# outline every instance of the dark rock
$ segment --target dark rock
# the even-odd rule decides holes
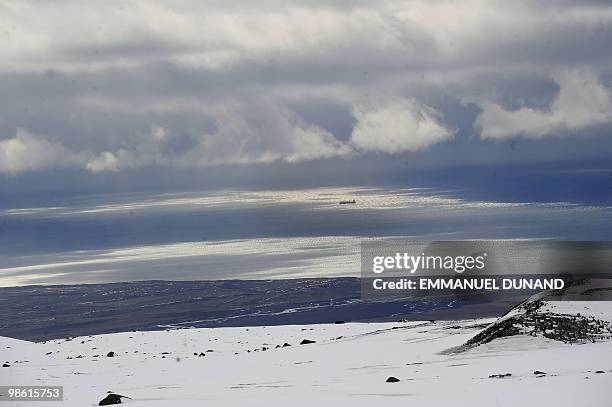
[[[466,345],[477,345],[487,343],[497,338],[518,335],[522,332],[514,325],[518,322],[513,318],[509,318],[509,319],[502,321],[497,322],[492,325],[479,333],[472,338],[466,342]]]
[[[108,352],[106,356],[109,357],[114,357],[115,355],[116,354],[112,351]]]
[[[316,343],[316,341],[314,341],[307,339],[305,339],[300,342],[300,345],[311,344]]]
[[[290,344],[285,342],[282,346],[283,347],[288,347],[292,345]]]
[[[109,405],[122,404],[121,399],[124,398],[128,398],[128,397],[121,395],[110,393],[105,398],[100,401],[98,405],[101,406]]]
[[[594,373],[599,374],[601,374],[606,373],[604,371],[600,370],[599,370]]]
[[[5,363],[1,366],[4,368],[7,368],[11,366],[7,363]]]
[[[202,357],[206,356],[204,352],[202,352],[197,356]]]
[[[546,375],[546,372],[541,371],[537,370],[532,373],[535,375]]]
[[[400,381],[401,380],[395,377],[391,376],[386,379],[386,383],[395,383]]]
[[[539,299],[526,301],[513,308],[518,314],[496,321],[466,342],[463,346],[466,349],[489,342],[498,338],[519,335],[541,336],[566,343],[594,342],[598,340],[603,340],[612,329],[612,325],[610,322],[582,316],[578,312],[576,315],[555,313],[547,311],[544,306],[546,302]]]
[[[503,378],[512,376],[512,374],[511,373],[508,373],[504,374],[493,374],[488,377],[490,378]]]
[[[345,322],[346,321],[338,320],[333,323],[335,324],[344,324]]]

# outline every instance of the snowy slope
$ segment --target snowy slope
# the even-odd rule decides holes
[[[10,367],[0,369],[0,383],[5,384],[44,384],[65,386],[65,400],[60,406],[95,406],[109,390],[132,398],[124,403],[136,406],[191,406],[362,405],[372,404],[441,406],[456,405],[482,406],[503,405],[607,406],[612,395],[612,341],[605,340],[594,343],[570,344],[538,336],[520,335],[501,338],[461,352],[449,351],[471,339],[493,320],[472,321],[345,324],[235,328],[211,328],[148,332],[131,332],[37,343],[0,338],[1,358],[9,362]],[[598,303],[600,317],[612,315],[612,303]],[[567,312],[586,305],[564,303]],[[401,380],[396,383],[385,383],[390,375]],[[298,345],[304,339],[315,340],[314,344]],[[507,373],[512,374],[503,378],[489,376]],[[535,370],[544,371],[547,375],[534,375]],[[29,407],[39,403],[20,403]],[[286,343],[292,346],[275,348]],[[105,356],[112,351],[115,357]]]

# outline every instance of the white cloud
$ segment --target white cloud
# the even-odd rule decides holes
[[[41,170],[56,167],[64,167],[73,165],[81,161],[81,157],[69,151],[60,143],[54,141],[42,135],[34,134],[22,129],[18,129],[15,137],[6,139],[0,139],[0,173],[5,173],[14,174],[29,171]]]
[[[586,68],[578,70],[563,70],[553,74],[553,78],[560,88],[559,93],[547,110],[542,110],[526,107],[510,111],[490,102],[481,102],[482,111],[475,124],[480,130],[482,139],[501,139],[517,136],[536,138],[564,135],[571,133],[581,134],[580,130],[593,126],[612,122],[612,100],[610,91],[600,83],[595,74]]]
[[[534,40],[545,36],[562,41],[564,33],[579,34],[612,24],[612,8],[597,2],[556,2],[464,0],[461,4],[451,1],[404,0],[341,2],[332,0],[311,2],[264,0],[238,7],[223,1],[136,1],[119,4],[113,1],[101,2],[93,8],[84,3],[71,1],[43,2],[11,2],[1,5],[0,26],[7,27],[6,38],[0,51],[0,70],[45,69],[52,65],[57,69],[73,70],[81,68],[134,67],[154,61],[172,61],[191,66],[219,69],[247,62],[263,62],[272,58],[295,59],[334,63],[345,61],[371,63],[373,56],[383,56],[388,61],[401,61],[412,66],[448,67],[469,61],[480,64],[506,54],[517,46],[534,45]],[[537,53],[550,44],[538,44],[532,51]]]
[[[443,124],[438,114],[434,109],[420,104],[414,100],[393,98],[384,100],[379,103],[360,104],[354,107],[354,116],[357,121],[351,137],[351,144],[361,151],[373,151],[387,153],[395,153],[407,151],[417,151],[428,147],[432,145],[453,138],[454,130],[450,129]]]
[[[217,127],[215,132],[199,135],[197,145],[181,156],[179,165],[197,166],[201,167],[222,164],[262,163],[276,161],[296,162],[352,154],[352,148],[337,139],[331,134],[318,126],[308,123],[282,105],[265,97],[257,98],[245,97],[244,101],[220,103],[219,107],[208,112],[215,120]]]
[[[165,127],[153,125],[148,133],[137,133],[121,139],[121,147],[106,149],[97,152],[91,149],[74,152],[68,150],[60,143],[50,141],[46,136],[32,135],[21,129],[15,138],[0,141],[0,172],[16,173],[47,168],[53,166],[78,167],[94,173],[154,165],[184,167],[205,167],[228,164],[264,163],[276,161],[296,162],[357,154],[372,151],[390,153],[419,150],[451,138],[454,132],[443,125],[436,111],[413,100],[390,96],[378,99],[379,103],[361,102],[354,105],[353,113],[357,121],[350,140],[342,141],[329,132],[316,125],[307,122],[283,105],[276,103],[273,99],[244,96],[244,100],[221,103],[205,112],[216,122],[215,128],[183,139]]]
[[[96,157],[93,158],[86,163],[86,169],[94,173],[98,172],[109,171],[118,171],[119,167],[118,159],[116,155],[108,151],[106,151],[101,153]]]
[[[182,167],[208,167],[218,165],[258,163],[266,163],[276,161],[294,162],[348,155],[354,152],[353,148],[319,127],[306,122],[282,106],[260,100],[258,105],[252,105],[256,101],[246,100],[241,103],[220,103],[218,108],[206,112],[214,118],[217,125],[214,131],[197,134],[187,140],[189,146],[168,152],[168,146],[177,144],[177,137],[168,129],[156,125],[152,126],[150,133],[136,135],[128,140],[130,144],[115,151],[104,151],[87,162],[86,169],[92,172],[113,171],[129,168],[156,165]]]

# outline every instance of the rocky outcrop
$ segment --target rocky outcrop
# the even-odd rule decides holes
[[[568,306],[562,307],[563,312],[559,311],[554,300],[558,300],[559,293],[543,292],[532,297],[516,306],[503,316],[470,339],[463,345],[464,349],[484,344],[499,338],[520,335],[540,336],[566,343],[572,343],[593,342],[612,339],[612,323],[608,320],[600,319],[593,316],[582,315],[578,306],[573,313],[568,313]],[[588,283],[582,282],[579,287],[572,287],[572,301],[585,299],[592,294],[593,289],[588,287]],[[584,297],[576,297],[576,292],[581,293]],[[566,302],[563,304],[576,304],[578,303]]]

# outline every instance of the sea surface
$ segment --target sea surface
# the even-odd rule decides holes
[[[160,280],[232,280],[355,277],[360,273],[360,245],[363,241],[405,238],[421,241],[480,239],[525,239],[612,240],[612,208],[600,203],[480,200],[461,195],[455,191],[425,188],[357,187],[326,187],[312,189],[255,191],[233,190],[155,194],[135,193],[80,196],[71,198],[60,197],[46,205],[0,209],[0,287],[36,284],[73,284]],[[356,204],[340,205],[340,200],[354,200]]]

